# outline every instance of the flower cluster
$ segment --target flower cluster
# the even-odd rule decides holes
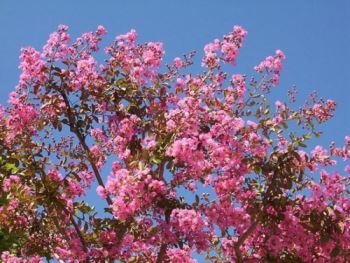
[[[239,49],[242,45],[243,41],[247,34],[246,30],[239,26],[234,26],[233,31],[226,35],[224,35],[223,40],[215,39],[212,43],[208,43],[204,48],[205,55],[202,61],[202,65],[210,69],[213,69],[218,67],[221,60],[230,64],[235,65],[236,59],[239,54]],[[221,55],[218,53],[221,52]]]
[[[263,61],[258,65],[253,68],[258,72],[261,73],[264,71],[268,73],[272,73],[272,79],[270,80],[274,86],[277,86],[279,82],[279,78],[280,72],[282,68],[282,63],[284,59],[285,61],[285,56],[283,52],[281,50],[277,50],[275,56],[269,56]]]

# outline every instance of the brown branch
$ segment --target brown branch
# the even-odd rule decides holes
[[[67,242],[69,242],[70,239],[67,234],[63,229],[61,225],[58,221],[56,216],[58,215],[57,207],[55,203],[54,204],[55,215],[52,218],[53,222],[56,227],[58,232],[62,235]],[[36,160],[33,154],[31,154],[31,157],[33,161],[34,166],[35,165],[39,172],[39,174],[45,190],[45,192],[49,193],[48,189],[45,182],[46,175],[42,167],[40,167]],[[45,209],[49,209],[51,210],[50,207],[48,207],[46,208],[44,205]]]
[[[234,246],[235,253],[236,255],[237,263],[243,263],[243,259],[242,254],[240,250],[241,245],[244,243],[244,242],[255,229],[258,224],[258,222],[254,220],[253,221],[253,222],[249,228],[240,236]]]
[[[73,217],[74,216],[70,216],[71,223],[72,223],[75,229],[78,236],[83,247],[84,252],[87,252],[87,245],[83,236],[80,230],[78,225],[75,221]]]
[[[167,248],[167,244],[163,243],[162,244],[159,251],[157,258],[156,263],[162,263],[166,253]]]
[[[71,223],[72,223],[74,227],[81,242],[83,248],[86,253],[87,251],[87,247],[86,243],[78,226],[74,220],[74,219],[70,213],[67,209],[63,207],[63,210],[69,215]],[[38,169],[40,174],[40,177],[43,183],[44,188],[47,193],[49,193],[48,189],[45,182],[46,175],[42,167],[39,167],[39,166],[33,154],[31,154],[32,159],[35,165]],[[67,242],[69,241],[69,238],[64,230],[63,230],[56,217],[54,215],[53,220],[53,221],[58,231],[63,235]],[[56,204],[54,202],[54,206],[56,211],[56,215],[58,215],[58,208]]]
[[[85,141],[85,139],[81,133],[80,132],[76,124],[74,115],[72,110],[67,96],[63,90],[62,87],[58,90],[59,92],[63,98],[65,104],[67,108],[67,115],[69,123],[71,130],[77,137],[87,156],[87,158],[92,168],[99,185],[105,188],[105,186],[101,176],[97,167],[91,155],[91,154],[90,150]],[[108,205],[112,205],[112,201],[109,195],[108,194],[106,198]]]
[[[62,84],[61,87],[58,91],[61,95],[67,108],[67,115],[69,123],[71,130],[77,137],[81,146],[82,146],[85,153],[94,173],[97,180],[98,184],[104,188],[105,188],[104,181],[103,183],[102,177],[94,161],[89,148],[86,142],[84,137],[79,130],[76,123],[76,119],[74,114],[71,108],[70,103],[66,94],[63,90]],[[118,246],[122,243],[123,237],[127,231],[128,227],[130,226],[133,221],[134,220],[127,220],[129,221],[125,222],[124,228],[119,230],[117,246]],[[113,202],[109,195],[107,195],[106,200],[109,206],[110,206],[114,203]]]
[[[64,238],[68,243],[70,239],[67,234],[63,229],[55,216],[53,216],[52,219],[58,231]],[[57,212],[56,210],[56,214],[57,216]]]
[[[163,260],[165,256],[167,248],[167,244],[166,243],[162,243],[159,250],[157,258],[156,263],[160,263],[164,261]],[[159,166],[158,168],[159,178],[164,181],[164,160]],[[167,223],[169,223],[170,219],[166,212],[165,211],[165,218]],[[166,207],[165,210],[166,211]]]
[[[92,168],[99,185],[105,188],[104,181],[103,183],[102,177],[91,155],[90,150],[85,141],[85,140],[79,131],[76,129],[74,132],[78,138],[81,145],[86,153],[88,160]],[[108,194],[106,198],[108,204],[111,205],[113,204],[112,200]]]

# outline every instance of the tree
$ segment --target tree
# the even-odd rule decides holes
[[[138,45],[135,30],[119,36],[105,50],[109,58],[100,66],[93,56],[98,50],[101,38],[107,31],[100,25],[96,32],[85,33],[71,44],[67,26],[62,25],[50,37],[41,53],[30,47],[21,50],[20,79],[15,91],[10,94],[9,104],[0,110],[0,249],[3,262],[40,262],[53,259],[74,262],[196,262],[194,253],[201,253],[213,262],[342,262],[350,260],[350,216],[349,181],[350,166],[346,166],[343,175],[335,170],[343,169],[339,161],[349,158],[350,137],[346,137],[344,146],[337,147],[332,143],[328,151],[320,145],[308,152],[305,148],[309,140],[320,135],[317,125],[333,117],[335,103],[312,95],[303,106],[295,108],[295,89],[289,92],[289,103],[277,101],[273,104],[269,100],[270,94],[277,85],[285,56],[279,49],[254,68],[256,72],[252,78],[239,74],[230,75],[221,68],[223,64],[234,64],[247,32],[238,25],[220,40],[216,39],[204,47],[203,73],[185,75],[191,65],[194,53],[175,59],[171,65],[161,66],[164,51],[161,43],[150,42]],[[104,212],[99,212],[84,200],[90,188],[94,188],[105,205]],[[109,169],[109,175],[106,179],[102,168]]]

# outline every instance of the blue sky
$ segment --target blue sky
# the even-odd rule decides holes
[[[297,0],[289,1],[271,0],[267,1],[255,0],[248,1],[220,0],[216,1],[192,0],[163,1],[159,0],[119,1],[114,0],[96,1],[87,0],[81,1],[71,1],[67,0],[53,1],[42,0],[26,1],[0,0],[0,103],[6,103],[8,93],[16,86],[19,74],[18,67],[19,48],[29,45],[41,50],[50,33],[56,29],[58,24],[68,24],[73,38],[86,31],[91,31],[101,24],[105,26],[108,32],[104,42],[106,46],[117,35],[134,28],[138,31],[140,41],[163,41],[166,52],[165,61],[169,62],[174,58],[195,49],[200,58],[204,44],[230,31],[234,25],[239,24],[246,28],[249,32],[238,61],[238,66],[230,68],[231,73],[253,74],[253,66],[278,49],[283,50],[287,57],[282,73],[280,85],[275,91],[274,97],[286,101],[287,90],[295,83],[299,91],[298,98],[301,104],[314,89],[321,97],[334,99],[338,104],[335,118],[322,127],[324,134],[319,143],[327,145],[333,140],[341,144],[345,135],[350,134],[350,89],[349,85],[350,67],[350,0],[331,1],[321,0]],[[197,64],[194,70],[200,70]]]

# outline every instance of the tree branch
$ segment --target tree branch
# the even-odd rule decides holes
[[[70,126],[72,131],[77,137],[81,146],[82,146],[86,154],[88,160],[92,168],[99,185],[105,188],[105,186],[101,176],[97,167],[91,156],[90,150],[85,141],[85,139],[80,132],[77,126],[75,121],[75,117],[71,108],[68,98],[66,94],[63,90],[62,88],[58,89],[58,90],[62,97],[67,108],[67,115],[69,123]],[[106,198],[108,205],[112,205],[112,201],[109,195],[108,194]]]
[[[71,223],[72,223],[75,229],[78,236],[83,247],[84,252],[85,252],[89,251],[87,249],[87,245],[83,236],[79,228],[79,227],[75,221],[73,217],[74,216],[70,216]]]
[[[250,226],[238,239],[234,246],[235,253],[236,255],[237,263],[243,263],[243,259],[242,254],[240,250],[241,245],[244,243],[244,242],[255,229],[258,224],[259,223],[255,220],[254,219],[252,223]]]
[[[79,130],[79,129],[76,124],[76,119],[74,114],[71,108],[70,103],[66,94],[62,88],[62,86],[58,91],[61,95],[67,108],[67,115],[69,123],[70,128],[71,126],[71,131],[76,135],[78,139],[80,144],[85,152],[87,158],[91,166],[97,180],[98,184],[104,188],[105,188],[104,181],[103,183],[102,177],[93,159],[89,148],[86,142],[84,137]],[[123,237],[127,231],[127,229],[131,224],[134,220],[130,220],[126,221],[123,228],[119,229],[117,246],[118,246],[122,243]],[[109,206],[110,206],[114,203],[113,202],[109,195],[107,195],[106,200]]]
[[[159,250],[157,258],[156,263],[162,263],[166,253],[167,248],[167,244],[166,243],[162,243]],[[164,181],[164,160],[159,166],[158,168],[159,178]],[[167,223],[169,223],[170,220],[169,215],[166,214],[166,212],[165,213],[165,218]],[[165,212],[166,210],[166,208],[165,207]]]
[[[157,258],[156,263],[160,263],[164,262],[163,260],[165,256],[167,248],[167,244],[163,243],[162,244],[159,251]]]

